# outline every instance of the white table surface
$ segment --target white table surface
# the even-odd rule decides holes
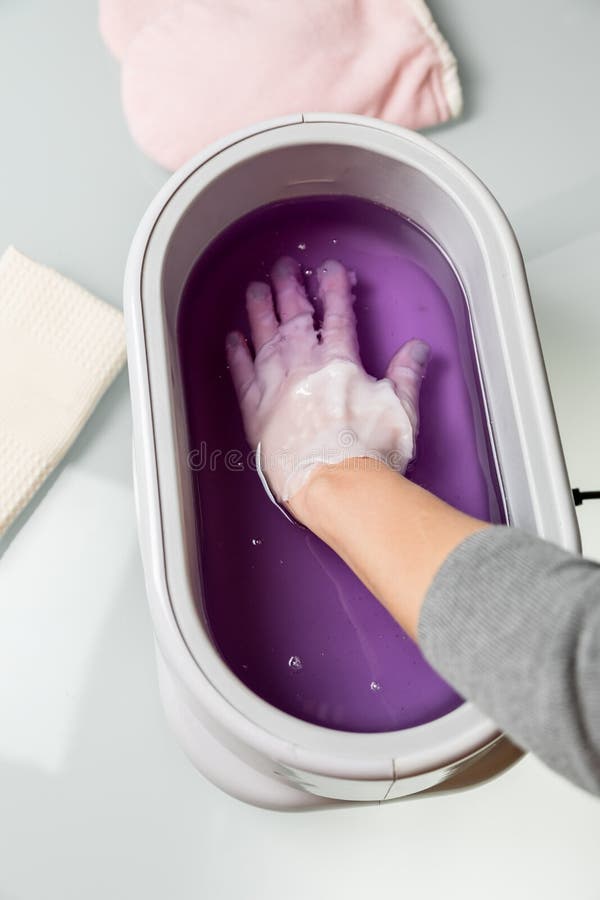
[[[382,806],[297,814],[277,814],[253,809],[221,793],[193,770],[166,729],[157,694],[151,631],[136,540],[130,461],[130,414],[126,375],[122,375],[106,396],[63,465],[1,544],[0,581],[0,899],[130,898],[262,898],[462,898],[600,898],[600,804],[528,757],[498,780],[470,792]],[[600,489],[600,433],[598,410],[600,378],[600,8],[596,0],[432,0],[432,8],[460,60],[467,108],[461,122],[436,130],[433,137],[468,163],[493,190],[514,224],[524,252],[572,485]],[[0,5],[0,250],[10,242],[119,306],[124,261],[136,222],[166,175],[142,157],[130,140],[121,114],[117,67],[99,40],[94,0],[4,0]],[[600,560],[600,502],[578,511],[585,552]]]

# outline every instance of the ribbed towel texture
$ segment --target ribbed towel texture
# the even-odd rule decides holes
[[[4,533],[72,444],[100,398],[123,365],[126,357],[123,318],[121,312],[90,294],[78,285],[49,268],[36,263],[10,246],[0,258],[0,536]]]

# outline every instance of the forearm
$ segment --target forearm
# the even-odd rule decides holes
[[[333,466],[324,466],[315,472],[307,484],[289,503],[292,513],[338,553],[409,634],[416,640],[419,616],[422,603],[438,569],[453,549],[471,534],[486,527],[485,523],[459,512],[420,487],[373,459],[361,458]]]
[[[453,686],[495,720],[515,741],[571,780],[596,793],[600,791],[600,566],[514,528],[487,525],[462,513],[373,460],[346,461],[345,465],[321,468],[290,504],[292,512],[335,550],[413,638],[418,640],[425,657]]]

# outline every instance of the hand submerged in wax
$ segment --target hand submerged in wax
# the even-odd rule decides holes
[[[306,293],[298,263],[285,256],[274,265],[271,278],[275,299],[268,284],[253,281],[246,291],[246,304],[255,358],[241,332],[230,332],[226,342],[227,356],[242,415],[247,439],[254,450],[260,444],[262,470],[277,501],[288,501],[306,484],[314,470],[323,465],[366,458],[377,459],[402,475],[414,455],[417,430],[419,393],[429,354],[428,345],[416,338],[406,342],[393,356],[382,379],[378,380],[366,373],[360,359],[353,304],[356,279],[339,261],[327,260],[317,271],[319,297],[324,308],[321,327],[315,327],[315,310]]]

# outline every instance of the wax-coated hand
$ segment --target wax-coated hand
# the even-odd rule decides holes
[[[253,449],[260,443],[262,470],[277,500],[287,501],[303,486],[316,466],[365,457],[377,458],[402,474],[413,456],[418,425],[418,396],[429,353],[428,345],[416,339],[408,341],[393,355],[383,379],[377,380],[365,372],[360,361],[353,306],[355,278],[339,261],[327,260],[317,271],[319,297],[324,307],[321,328],[315,328],[315,309],[306,294],[298,263],[285,256],[274,265],[271,279],[276,302],[267,283],[252,282],[245,297],[255,358],[241,332],[231,332],[227,338],[227,356],[248,440]]]

